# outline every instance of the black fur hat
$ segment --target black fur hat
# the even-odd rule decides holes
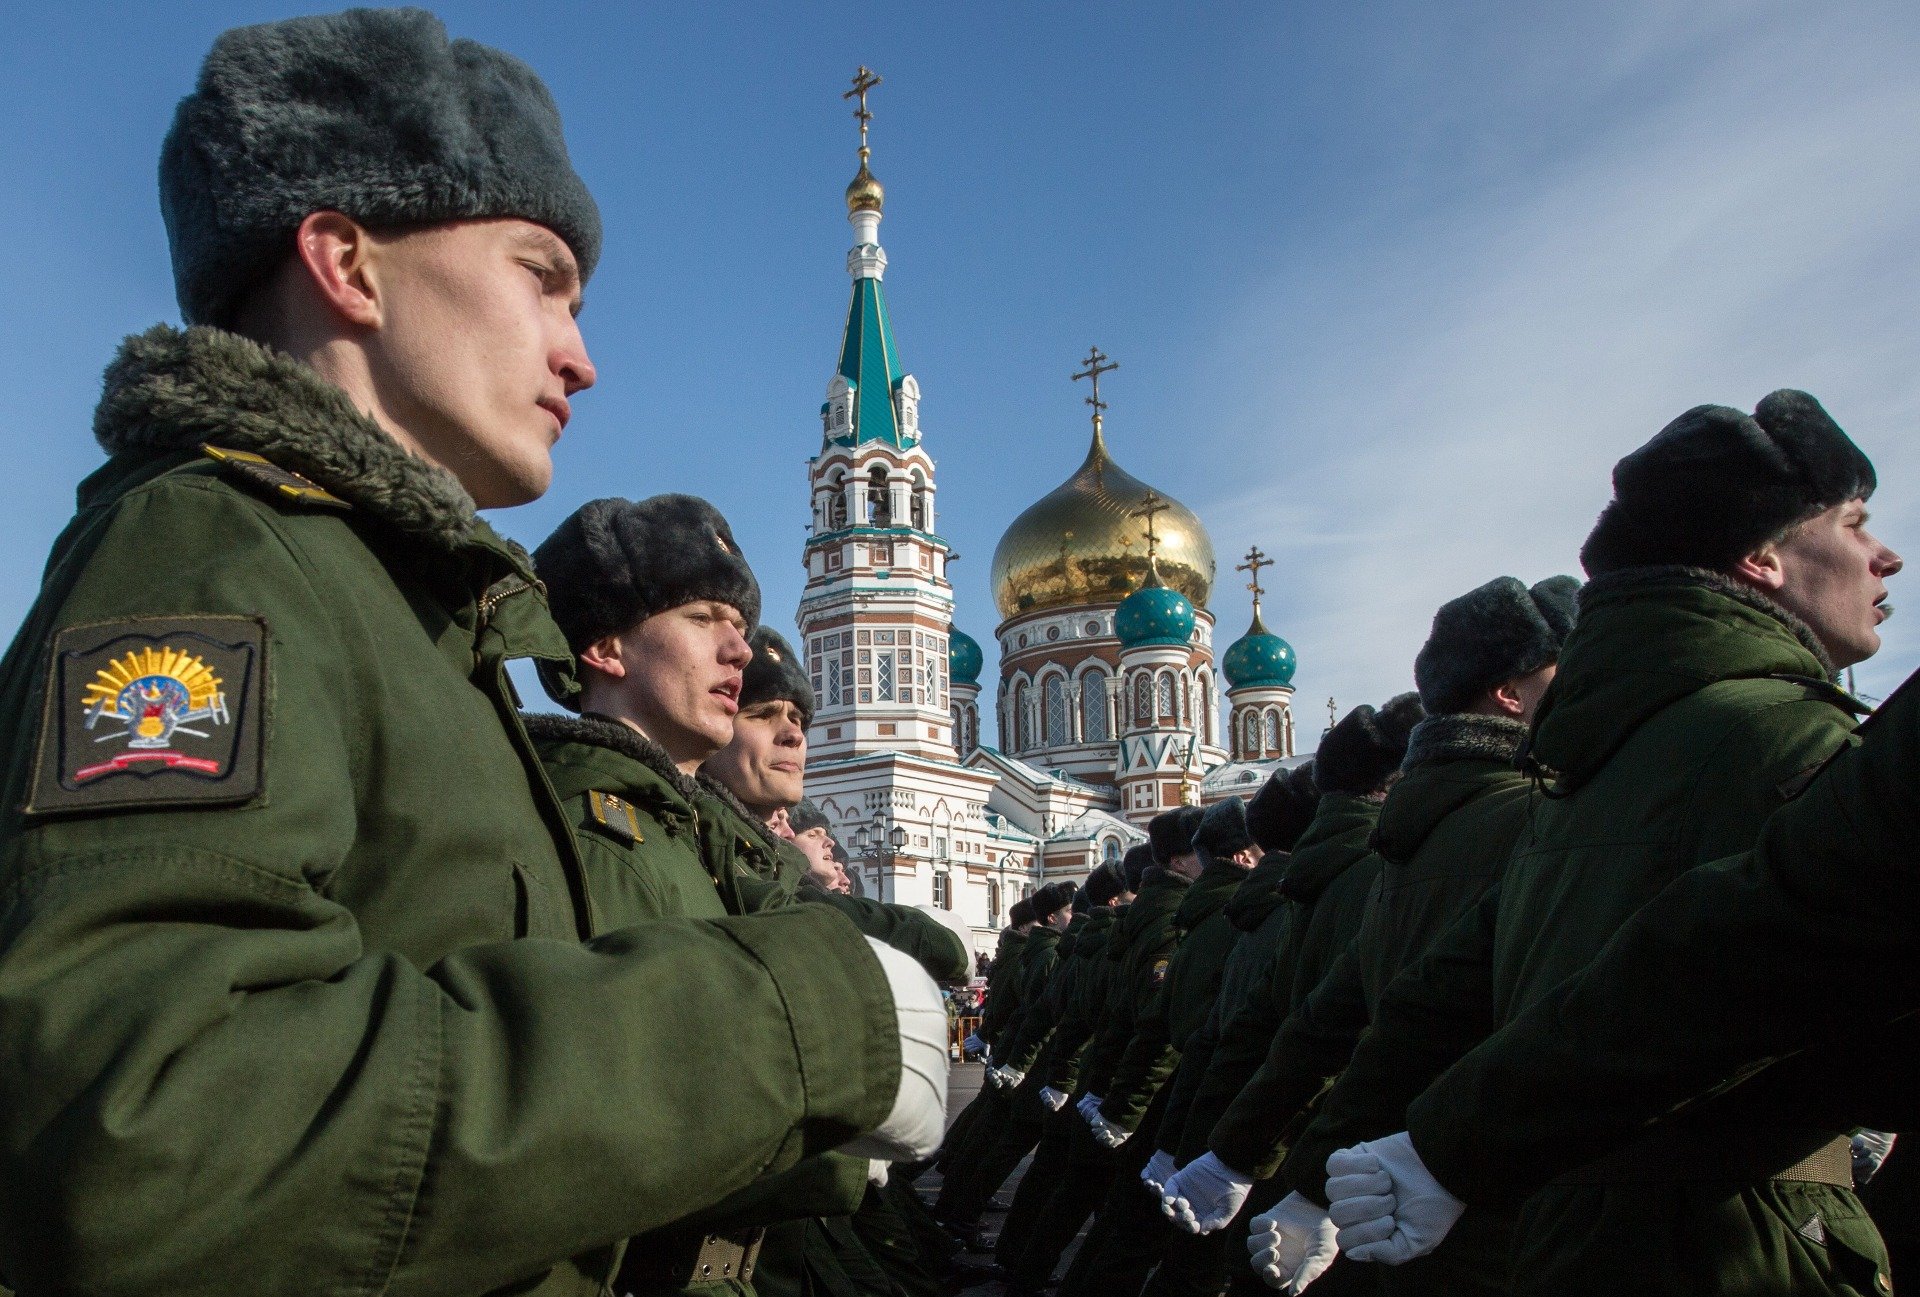
[[[1081,891],[1091,905],[1096,907],[1110,904],[1121,892],[1129,890],[1123,865],[1118,861],[1109,860],[1104,862],[1089,873]]]
[[[1745,555],[1794,524],[1835,505],[1871,495],[1877,483],[1873,465],[1811,395],[1784,388],[1764,398],[1751,416],[1726,406],[1700,405],[1676,418],[1647,443],[1619,461],[1613,471],[1614,495],[1581,549],[1581,560],[1589,576],[1631,567],[1682,564],[1726,572]]]
[[[760,591],[724,517],[710,503],[691,495],[665,494],[634,502],[612,497],[588,502],[563,521],[532,554],[539,576],[546,585],[553,616],[575,654],[604,636],[626,631],[654,614],[700,600],[714,600],[737,609],[751,627],[759,621]]]
[[[1190,852],[1193,848],[1194,834],[1204,813],[1198,807],[1182,807],[1160,814],[1149,821],[1147,828],[1154,863],[1164,866],[1175,857]]]
[[[1238,852],[1257,845],[1249,829],[1246,803],[1241,797],[1234,796],[1205,809],[1194,835],[1193,844],[1204,867],[1225,860]]]
[[[518,217],[549,227],[567,243],[586,279],[600,252],[601,222],[594,200],[570,163],[555,102],[534,72],[518,59],[470,40],[450,41],[439,19],[422,9],[353,9],[228,30],[214,41],[193,92],[180,102],[161,152],[159,184],[181,311],[188,324],[230,325],[234,307],[294,251],[293,236],[300,222],[316,211],[335,210],[375,229],[473,218]]]
[[[1415,659],[1414,675],[1421,702],[1429,716],[1464,711],[1487,689],[1555,662],[1575,618],[1580,581],[1565,575],[1548,578],[1529,588],[1512,576],[1501,576],[1441,606],[1433,620],[1430,635]]]
[[[1082,886],[1075,889],[1070,909],[1073,915],[1078,916],[1088,913],[1094,904],[1086,888]]]
[[[801,727],[809,725],[816,709],[816,697],[804,669],[804,665],[787,641],[770,627],[761,624],[748,638],[754,655],[744,670],[739,706],[743,708],[771,700],[791,701],[802,711]]]
[[[831,837],[829,818],[809,799],[804,798],[788,810],[788,824],[795,835],[817,828],[828,829]]]
[[[1392,698],[1380,710],[1364,704],[1347,713],[1322,739],[1314,759],[1314,780],[1320,792],[1363,796],[1383,790],[1404,759],[1411,731],[1425,716],[1417,693],[1405,693]]]
[[[1138,892],[1143,883],[1146,871],[1155,864],[1155,856],[1150,844],[1142,843],[1129,848],[1122,860],[1122,864],[1125,886],[1124,890],[1130,892]]]
[[[1009,926],[1017,927],[1034,922],[1035,918],[1034,908],[1030,900],[1024,898],[1014,902],[1008,912]]]
[[[1268,851],[1290,851],[1313,817],[1319,798],[1319,791],[1314,783],[1313,760],[1296,767],[1275,771],[1247,805],[1248,831],[1262,849]]]
[[[1062,909],[1071,905],[1075,888],[1072,883],[1056,882],[1041,887],[1028,899],[1036,919],[1044,921]]]

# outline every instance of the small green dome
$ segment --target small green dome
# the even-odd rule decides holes
[[[1221,662],[1221,668],[1230,688],[1266,686],[1290,686],[1297,667],[1295,651],[1288,642],[1267,630],[1257,611],[1248,632],[1229,647]]]
[[[1114,625],[1116,634],[1124,649],[1152,645],[1185,645],[1194,632],[1196,617],[1193,605],[1187,596],[1150,578],[1149,583],[1128,596],[1116,609]]]
[[[977,683],[984,664],[984,657],[981,647],[973,638],[957,628],[950,628],[949,651],[950,683],[970,685]]]

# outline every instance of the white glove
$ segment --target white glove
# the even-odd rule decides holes
[[[977,1057],[985,1053],[986,1047],[976,1031],[968,1035],[963,1042],[963,1056],[968,1057]]]
[[[890,1113],[877,1129],[846,1144],[841,1151],[851,1155],[895,1161],[918,1161],[932,1156],[942,1146],[947,1114],[947,1020],[938,987],[914,959],[870,937],[866,940],[885,974],[894,1003],[901,1051],[901,1078]]]
[[[1181,1229],[1192,1234],[1211,1233],[1227,1225],[1245,1202],[1253,1186],[1253,1180],[1229,1167],[1211,1151],[1191,1162],[1166,1183],[1162,1198],[1162,1212]]]
[[[993,1070],[998,1079],[998,1084],[1003,1088],[1011,1090],[1017,1089],[1024,1079],[1026,1072],[1016,1070],[1009,1066],[1003,1066]]]
[[[1856,1187],[1864,1185],[1873,1177],[1894,1147],[1896,1135],[1891,1133],[1863,1129],[1851,1137],[1851,1156],[1853,1179]]]
[[[1176,1173],[1175,1157],[1164,1150],[1156,1150],[1140,1173],[1140,1180],[1157,1196],[1163,1193],[1166,1183]]]
[[[1096,1140],[1107,1148],[1116,1148],[1125,1143],[1132,1133],[1108,1121],[1096,1107],[1092,1110],[1089,1122]]]
[[[1335,1152],[1327,1159],[1329,1215],[1338,1232],[1338,1247],[1356,1261],[1375,1261],[1395,1265],[1429,1254],[1439,1245],[1467,1207],[1445,1190],[1422,1163],[1407,1132],[1403,1132]]]
[[[1042,1087],[1039,1093],[1040,1100],[1052,1111],[1057,1112],[1065,1105],[1069,1096],[1065,1093],[1051,1087]]]
[[[1005,1084],[1002,1074],[1002,1068],[990,1066],[984,1072],[985,1079],[990,1087],[994,1089],[1003,1089]]]
[[[1309,1284],[1331,1266],[1340,1251],[1328,1213],[1298,1193],[1292,1193],[1270,1212],[1254,1218],[1248,1243],[1251,1264],[1264,1282],[1290,1297],[1298,1297]]]
[[[868,1177],[868,1182],[877,1187],[884,1187],[888,1183],[890,1162],[880,1159],[870,1159]]]
[[[1081,1099],[1075,1104],[1076,1110],[1083,1119],[1091,1123],[1092,1115],[1096,1112],[1102,1100],[1099,1096],[1089,1093],[1083,1095]]]

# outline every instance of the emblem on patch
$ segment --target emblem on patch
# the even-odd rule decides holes
[[[259,619],[247,617],[138,618],[67,628],[54,637],[29,813],[142,805],[222,804],[250,800],[261,788],[262,732],[258,703],[264,670],[265,626]]]
[[[1170,960],[1163,958],[1154,962],[1150,972],[1150,979],[1153,985],[1157,986],[1163,983],[1165,978]]]

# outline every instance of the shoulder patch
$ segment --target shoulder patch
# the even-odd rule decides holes
[[[275,501],[290,501],[315,507],[351,510],[351,505],[299,474],[282,468],[256,453],[227,449],[204,442],[200,448],[202,453],[219,464],[228,476]]]
[[[1167,957],[1155,960],[1150,970],[1150,980],[1153,985],[1158,986],[1164,982],[1170,961]]]
[[[54,635],[27,814],[241,803],[255,797],[263,788],[266,627],[264,619],[242,616],[134,618],[69,627]]]
[[[588,790],[588,809],[595,825],[611,837],[628,845],[642,843],[646,840],[639,826],[637,813],[630,804],[616,795],[595,790]]]

